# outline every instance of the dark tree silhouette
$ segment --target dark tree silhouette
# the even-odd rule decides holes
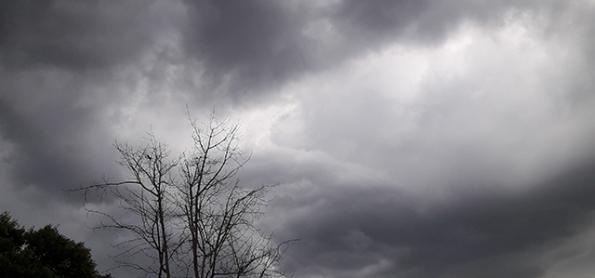
[[[61,235],[55,227],[49,225],[37,230],[31,229],[27,230],[21,226],[6,212],[0,215],[0,277],[27,277],[52,278],[56,277],[73,278],[91,278],[110,277],[109,275],[103,276],[97,272],[89,250],[81,243],[75,242]]]

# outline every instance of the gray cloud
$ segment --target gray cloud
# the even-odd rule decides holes
[[[115,159],[111,145],[115,136],[108,127],[121,121],[123,100],[129,100],[136,86],[149,72],[143,69],[142,59],[155,50],[164,33],[174,25],[174,20],[166,19],[176,10],[159,1],[123,1],[116,4],[99,1],[57,1],[7,1],[0,3],[0,79],[3,85],[0,90],[0,135],[18,150],[8,163],[14,170],[12,183],[27,186],[36,186],[58,197],[65,195],[64,189],[80,186],[107,173],[114,173],[112,163]]]
[[[291,78],[294,74],[301,73],[313,66],[307,49],[309,43],[315,43],[302,36],[301,29],[310,12],[307,7],[274,1],[243,1],[239,3],[227,1],[187,1],[189,12],[189,21],[184,42],[186,51],[191,55],[203,63],[213,86],[219,85],[228,78],[232,77],[230,88],[231,94],[240,95],[257,90],[265,90],[272,85],[278,85],[282,82]]]
[[[547,251],[564,240],[576,235],[589,226],[594,207],[592,202],[595,192],[592,187],[595,177],[592,172],[592,160],[551,178],[520,193],[514,190],[501,192],[496,185],[487,185],[476,191],[456,191],[452,199],[443,202],[431,203],[385,185],[369,184],[317,184],[325,179],[313,180],[312,192],[297,194],[293,192],[296,197],[279,199],[275,205],[286,211],[303,208],[300,203],[311,204],[302,212],[291,215],[279,238],[301,238],[301,242],[292,246],[289,251],[292,255],[286,267],[301,277],[395,277],[462,277],[541,277],[551,262],[544,257]]]
[[[308,74],[338,66],[346,61],[377,50],[396,40],[419,45],[433,45],[441,42],[462,24],[470,22],[488,27],[503,25],[507,15],[520,15],[524,13],[539,13],[552,10],[555,6],[547,1],[458,1],[446,3],[442,1],[380,1],[356,1],[287,2],[269,1],[246,1],[239,3],[224,1],[186,1],[189,11],[188,25],[185,31],[184,48],[190,57],[194,57],[203,64],[212,88],[224,84],[231,95],[240,98],[247,95],[252,96],[276,89],[285,82],[298,79]]]
[[[571,255],[549,256],[551,252],[577,244],[575,237],[588,233],[593,206],[592,140],[595,130],[592,93],[593,5],[586,2],[530,1],[290,1],[122,1],[50,1],[3,1],[0,6],[0,143],[2,163],[0,209],[17,210],[24,223],[73,222],[64,229],[73,236],[90,243],[106,266],[110,235],[95,236],[84,228],[79,196],[69,195],[63,189],[118,175],[111,143],[117,138],[134,139],[153,127],[177,145],[185,108],[200,115],[214,102],[230,113],[260,112],[276,105],[294,107],[273,122],[266,132],[242,178],[247,184],[282,183],[271,205],[271,216],[262,221],[279,239],[300,238],[289,250],[283,268],[299,277],[540,277],[550,273],[550,265]],[[429,66],[416,79],[398,87],[376,82],[374,75],[350,75],[342,70],[364,64],[396,45],[422,57],[425,50],[438,49],[467,26],[494,35],[464,53],[451,63],[467,65],[466,72],[455,72],[436,56],[424,60]],[[416,60],[401,54],[390,71],[393,76],[415,70]],[[500,33],[511,21],[530,31],[499,45]],[[512,42],[528,49],[517,53],[501,46]],[[415,95],[413,101],[400,96]]]
[[[163,20],[162,15],[150,10],[156,6],[157,1],[121,1],[116,4],[103,1],[45,1],[4,1],[0,7],[0,56],[5,66],[22,67],[39,66],[43,65],[61,67],[73,70],[99,69],[124,63],[136,58],[153,45],[155,32],[164,27],[159,25]]]

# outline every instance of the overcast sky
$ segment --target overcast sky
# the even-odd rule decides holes
[[[0,211],[8,210],[24,225],[58,224],[60,231],[90,247],[101,271],[112,266],[114,234],[92,232],[94,221],[86,215],[81,196],[65,190],[120,175],[113,141],[133,142],[151,131],[177,151],[186,148],[190,138],[187,111],[199,120],[213,110],[241,124],[242,147],[254,155],[240,176],[248,184],[280,184],[260,224],[278,240],[300,238],[287,252],[281,268],[297,278],[474,277],[563,278],[591,277],[595,270],[595,78],[595,1],[586,0],[361,0],[215,1],[139,0],[107,1],[16,0],[0,2]],[[117,269],[120,278],[131,275]],[[94,204],[109,208],[111,203]]]

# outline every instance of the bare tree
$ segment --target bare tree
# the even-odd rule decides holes
[[[272,248],[267,238],[263,237],[253,225],[255,216],[261,213],[261,208],[264,203],[264,198],[269,187],[265,186],[246,188],[240,187],[236,176],[240,168],[249,160],[241,155],[237,143],[237,125],[230,126],[223,122],[217,122],[213,119],[205,126],[200,127],[194,122],[192,123],[194,144],[193,152],[181,159],[182,182],[177,187],[180,194],[179,206],[185,221],[189,236],[187,241],[192,260],[191,264],[194,277],[201,278],[224,277],[269,277],[273,275],[274,266],[279,256],[277,248]]]
[[[166,145],[151,137],[149,144],[139,147],[115,144],[122,158],[121,164],[128,172],[130,179],[115,182],[106,182],[82,188],[86,190],[105,189],[114,196],[122,208],[136,220],[125,222],[111,213],[92,210],[108,219],[98,228],[114,228],[128,231],[134,236],[129,240],[122,242],[125,257],[132,257],[143,254],[155,260],[157,267],[122,261],[123,266],[132,267],[160,277],[175,277],[179,276],[201,278],[230,277],[267,277],[282,276],[277,267],[280,256],[280,245],[274,245],[269,238],[261,233],[254,224],[266,202],[265,198],[270,186],[242,187],[238,179],[238,172],[250,158],[242,155],[238,146],[238,126],[216,121],[213,116],[204,127],[192,121],[193,147],[175,159],[171,158]]]
[[[99,225],[96,229],[116,229],[128,231],[132,234],[132,238],[119,243],[125,250],[117,257],[128,257],[143,254],[157,262],[157,269],[150,264],[145,266],[125,260],[119,260],[120,265],[141,270],[155,274],[159,277],[171,278],[171,260],[175,250],[172,246],[175,234],[171,226],[173,222],[174,212],[170,190],[175,182],[174,174],[178,161],[169,159],[169,153],[166,146],[160,143],[151,136],[149,144],[139,147],[116,143],[115,147],[121,156],[120,164],[126,169],[129,175],[129,179],[115,182],[106,182],[82,188],[86,190],[106,190],[116,198],[120,207],[130,215],[134,216],[132,220],[125,222],[121,219],[103,211],[92,209],[88,211],[104,216],[108,220]]]

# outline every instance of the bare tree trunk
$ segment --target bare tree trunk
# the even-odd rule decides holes
[[[159,209],[158,207],[159,214],[161,233],[162,244],[161,248],[161,254],[164,259],[161,265],[163,266],[164,272],[167,278],[171,278],[171,275],[169,267],[169,251],[168,240],[165,227],[164,215],[163,208],[163,202],[162,198],[159,198],[158,203],[159,201]]]

